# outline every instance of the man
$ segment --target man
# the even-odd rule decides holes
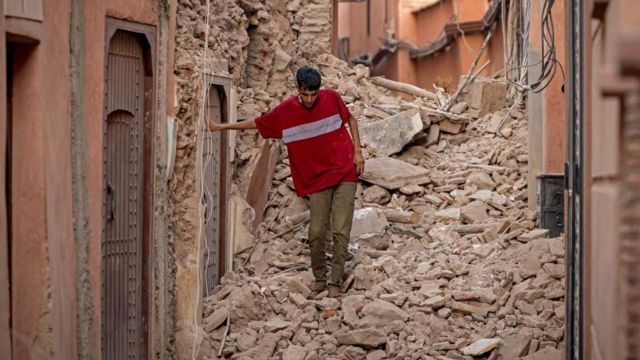
[[[318,70],[305,66],[297,70],[296,77],[299,95],[290,97],[269,112],[253,120],[232,124],[209,123],[209,129],[213,131],[232,129],[257,129],[264,138],[280,138],[287,145],[293,181],[298,197],[309,197],[310,207],[309,238],[311,254],[311,264],[315,280],[308,298],[314,298],[324,291],[329,281],[329,297],[340,298],[342,278],[352,223],[356,185],[359,176],[364,170],[364,160],[362,155],[357,123],[337,92],[331,89],[320,89],[321,76]],[[330,276],[327,280],[325,253],[325,235],[330,219],[333,232],[333,257]],[[349,125],[353,139],[349,136],[345,124]]]

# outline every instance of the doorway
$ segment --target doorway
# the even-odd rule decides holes
[[[203,228],[203,296],[210,294],[219,283],[225,269],[226,235],[226,220],[227,178],[227,160],[228,136],[226,132],[216,132],[204,131],[203,140],[202,165],[203,171],[202,186]],[[222,123],[228,123],[226,108],[227,100],[224,87],[212,83],[208,89],[205,105],[205,117],[215,122]]]
[[[103,156],[103,225],[102,248],[102,355],[105,360],[116,359],[143,359],[147,357],[148,336],[150,247],[151,175],[151,145],[153,82],[149,43],[143,34],[114,26],[107,42],[105,77],[105,105]]]

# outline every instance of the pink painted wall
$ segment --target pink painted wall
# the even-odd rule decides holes
[[[10,308],[10,299],[9,286],[10,282],[9,273],[9,267],[7,215],[7,199],[5,191],[0,191],[0,358],[9,358],[11,353],[10,320],[11,309]],[[7,105],[6,101],[7,91],[6,77],[4,81],[0,81],[0,189],[6,189],[6,155],[7,133]],[[6,47],[4,17],[4,0],[0,0],[0,74],[6,74]]]
[[[486,34],[480,33],[473,33],[458,37],[450,47],[434,55],[415,60],[418,64],[418,76],[417,85],[427,89],[432,89],[434,84],[445,87],[448,91],[453,92],[457,87],[460,77],[467,73],[473,61],[485,38]],[[456,17],[462,22],[480,21],[484,15],[488,7],[487,1],[470,0],[445,0],[438,4],[423,10],[416,14],[418,24],[418,46],[424,46],[436,41],[442,36],[444,26]],[[501,69],[504,63],[503,57],[501,28],[498,27],[489,45],[485,50],[477,65],[482,66],[486,61],[490,61],[490,65],[480,74],[484,76],[488,76]]]
[[[416,45],[420,47],[437,40],[443,33],[443,27],[454,17],[453,1],[445,1],[411,15],[415,17],[418,24],[417,31],[417,38]]]
[[[14,78],[13,95],[16,100],[12,102],[12,125],[11,138],[13,143],[11,160],[13,167],[10,175],[12,184],[11,197],[11,244],[12,348],[14,359],[32,359],[34,356],[31,345],[37,333],[39,319],[47,312],[48,264],[45,209],[46,211],[44,161],[44,125],[43,90],[40,84],[44,76],[42,64],[44,57],[42,46],[29,51],[17,51],[14,55]],[[31,99],[28,103],[18,99]]]
[[[0,242],[0,359],[74,359],[78,357],[77,313],[87,309],[78,309],[76,303],[77,294],[76,253],[73,230],[72,158],[71,126],[70,17],[72,2],[68,0],[55,2],[43,1],[42,21],[33,21],[20,18],[5,18],[2,12],[4,2],[0,1],[0,70],[5,75],[5,32],[13,34],[6,40],[13,42],[29,37],[35,41],[17,48],[15,57],[11,139],[12,143],[12,169],[6,169],[5,156],[0,152],[1,185],[8,175],[12,183],[11,255],[5,241]],[[83,118],[86,122],[88,203],[90,208],[90,240],[89,281],[91,285],[93,312],[90,346],[93,358],[101,359],[100,341],[102,200],[102,141],[104,97],[105,22],[107,16],[153,25],[157,25],[156,0],[120,0],[108,2],[93,0],[84,2],[84,83],[83,96],[76,100],[85,104]],[[3,140],[7,137],[6,120],[6,77],[0,83],[0,134]],[[0,236],[5,240],[7,236],[5,200],[2,196],[0,207]],[[171,15],[168,32],[168,53],[173,54],[175,15]],[[152,324],[148,342],[153,348],[155,309],[151,306],[148,321]],[[167,94],[173,94],[175,83],[171,77],[167,81]],[[11,258],[11,279],[7,278],[9,254]],[[172,69],[173,55],[164,60]],[[170,7],[175,11],[175,1],[170,1]],[[156,288],[151,280],[150,291]],[[167,112],[174,111],[169,103]],[[9,330],[9,316],[12,326]]]
[[[542,92],[543,116],[543,132],[542,173],[563,173],[566,156],[566,110],[565,95],[561,89],[563,81],[562,74],[559,68],[551,84]],[[541,44],[540,29],[540,11],[532,11],[532,17],[530,34],[530,46],[538,50]],[[555,2],[552,11],[555,29],[565,29],[566,25],[564,2]],[[565,31],[556,30],[555,39],[557,59],[566,70],[565,51]],[[540,9],[542,0],[532,0],[532,9]]]
[[[394,5],[395,1],[391,0],[368,0],[361,2],[355,2],[339,3],[339,22],[338,37],[350,36],[350,53],[352,57],[368,52],[375,53],[379,48],[381,44],[380,39],[386,37],[385,24],[385,19],[390,19],[390,14]],[[369,29],[369,33],[367,30],[367,8],[371,15]],[[385,10],[386,8],[387,14],[385,18]]]
[[[62,1],[53,6],[46,2],[37,22],[15,18],[8,19],[0,30],[29,37],[40,42],[16,47],[14,55],[11,145],[12,150],[11,169],[6,169],[12,182],[11,197],[11,286],[12,358],[17,359],[32,359],[43,358],[74,359],[76,354],[75,287],[75,257],[72,226],[70,134],[69,17],[70,9],[68,1]],[[18,40],[12,36],[9,41]]]
[[[418,33],[419,25],[416,18],[413,14],[410,9],[402,5],[400,1],[395,9],[394,17],[394,21],[396,25],[396,29],[398,39],[405,40],[412,44],[416,44],[418,41]],[[395,66],[395,79],[399,81],[415,84],[417,83],[418,69],[417,65],[410,57],[410,53],[408,49],[402,48],[397,52]]]
[[[488,0],[454,0],[448,1],[444,0],[447,2],[452,3],[455,12],[456,8],[459,21],[462,22],[476,21],[480,20],[487,10],[489,5]]]
[[[100,313],[101,306],[101,272],[102,206],[102,175],[103,125],[105,50],[105,21],[107,16],[154,26],[158,23],[156,9],[153,0],[114,0],[107,2],[96,0],[87,0],[85,4],[86,25],[85,44],[86,57],[85,62],[86,69],[85,88],[85,103],[87,139],[91,139],[88,149],[87,179],[92,235],[90,243],[90,258],[89,263],[94,305],[93,342],[97,345],[93,347],[93,356],[97,359],[101,358],[100,346],[101,326],[102,321]],[[153,339],[154,335],[150,334],[149,340]],[[153,268],[151,263],[148,268]]]
[[[455,89],[461,75],[467,72],[477,50],[485,39],[483,34],[466,34],[464,42],[461,37],[448,49],[433,56],[416,60],[410,59],[409,49],[401,48],[393,55],[374,69],[374,75],[381,75],[396,80],[416,84],[424,88],[431,89],[435,83],[448,84],[450,89]],[[415,12],[410,8],[404,6],[402,1],[387,2],[387,18],[395,30],[396,38],[410,43],[418,47],[427,45],[435,41],[442,35],[445,24],[453,20],[457,11],[458,18],[464,22],[481,20],[488,7],[488,0],[445,0],[428,8]],[[378,24],[372,30],[372,36],[366,36],[366,2],[358,3],[340,3],[339,37],[350,37],[351,57],[366,52],[375,53],[379,46],[378,38],[385,35],[380,16],[384,6],[384,2],[371,1],[372,24]],[[481,66],[486,60],[491,59],[491,63],[481,75],[489,75],[503,68],[502,37],[498,30],[480,61]]]
[[[44,56],[42,64],[44,80],[42,86],[44,98],[43,105],[45,120],[43,131],[45,135],[44,152],[46,219],[49,259],[49,264],[52,298],[52,310],[51,315],[54,334],[53,349],[57,359],[74,359],[77,352],[76,337],[76,273],[75,248],[72,225],[73,218],[72,207],[71,154],[71,119],[70,98],[71,88],[69,66],[70,59],[69,40],[70,27],[68,22],[70,11],[70,1],[56,2],[55,6],[49,2],[43,1],[45,20],[45,38],[41,45]]]

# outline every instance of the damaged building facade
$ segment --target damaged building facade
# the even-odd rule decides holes
[[[145,0],[120,2],[78,1],[7,0],[0,3],[0,63],[3,73],[0,122],[3,196],[0,202],[0,357],[13,359],[136,358],[189,358],[202,324],[201,312],[194,312],[232,264],[235,233],[233,204],[228,202],[239,194],[231,185],[235,156],[234,137],[205,132],[203,117],[225,122],[237,121],[236,104],[249,94],[266,101],[245,107],[244,118],[263,112],[293,90],[290,80],[293,68],[332,49],[332,1],[317,0],[292,2],[200,1]]]
[[[550,39],[541,37],[543,7],[548,2],[537,0],[527,2],[507,1],[444,0],[368,1],[340,1],[339,6],[339,45],[337,53],[343,60],[369,65],[373,74],[431,89],[436,85],[453,93],[458,86],[460,77],[466,75],[474,61],[483,66],[478,73],[484,77],[503,78],[507,69],[509,80],[509,98],[516,98],[515,89],[527,94],[518,100],[518,107],[528,112],[530,134],[528,143],[530,160],[528,174],[529,208],[540,212],[540,226],[551,229],[556,236],[563,230],[564,222],[562,193],[564,166],[566,159],[566,98],[564,70],[567,66],[565,56],[566,41],[564,32],[567,15],[564,2],[554,1],[551,11],[552,18],[544,19],[556,29]],[[523,83],[523,78],[536,79],[546,70],[541,66],[544,48],[553,51],[556,75],[544,89],[529,89],[510,83]],[[488,83],[485,91],[497,92],[496,98],[505,98],[503,81]],[[522,58],[526,55],[527,65],[520,68],[512,62],[514,58]],[[526,34],[513,29],[521,27],[526,17],[528,27]],[[476,104],[471,98],[471,105],[480,108],[487,105]],[[481,117],[487,112],[480,110]]]
[[[418,358],[560,359],[566,356],[600,359],[634,358],[640,349],[638,325],[638,123],[638,4],[632,0],[554,2],[555,58],[566,70],[566,82],[557,74],[545,89],[522,98],[501,78],[500,69],[511,65],[502,44],[514,44],[514,33],[503,28],[502,3],[513,13],[517,1],[437,0],[127,0],[0,0],[0,172],[0,300],[0,359],[207,359],[227,357],[259,359]],[[359,185],[343,299],[306,299],[311,281],[305,225],[309,218],[307,202],[294,194],[286,150],[279,141],[261,139],[256,131],[217,133],[207,132],[205,119],[228,123],[255,118],[295,92],[294,71],[305,63],[319,68],[326,86],[337,90],[360,123],[367,168]],[[534,11],[527,55],[534,64],[542,55],[541,22]],[[453,95],[472,62],[489,63],[461,94]],[[331,54],[350,59],[367,51],[372,54],[353,67]],[[547,206],[539,200],[548,183],[555,186]],[[555,223],[555,230],[540,229],[545,214]],[[374,72],[418,87],[369,76]],[[565,174],[570,192],[556,188]],[[530,0],[534,10],[550,1]],[[530,77],[546,69],[530,66]]]
[[[171,332],[165,315],[169,309],[167,275],[168,237],[166,222],[166,117],[172,69],[170,38],[171,3],[167,1],[71,1],[12,0],[2,2],[0,19],[2,83],[2,177],[1,225],[0,268],[0,346],[3,358],[24,359],[56,359],[134,357],[159,356],[166,353]]]
[[[339,2],[338,55],[344,60],[371,66],[373,75],[383,75],[388,78],[417,85],[429,90],[436,84],[454,92],[461,76],[465,74],[473,61],[476,54],[481,47],[488,32],[495,26],[492,37],[486,50],[482,55],[480,61],[481,65],[490,60],[489,65],[479,73],[483,76],[489,76],[504,68],[502,24],[500,20],[500,1],[454,0],[398,0],[368,1],[343,1]]]
[[[175,120],[177,127],[176,156],[169,188],[172,196],[176,283],[176,314],[176,349],[179,356],[188,356],[202,341],[202,299],[211,292],[226,270],[231,269],[233,254],[251,246],[253,238],[243,224],[247,212],[253,212],[244,199],[247,197],[252,208],[265,208],[271,177],[269,172],[251,171],[256,167],[262,170],[262,163],[269,157],[259,156],[256,163],[246,164],[259,149],[270,149],[263,154],[280,154],[279,144],[271,141],[243,147],[234,152],[234,138],[225,134],[214,134],[227,148],[226,172],[231,178],[235,163],[240,168],[234,177],[262,179],[264,187],[258,187],[253,197],[246,195],[247,189],[222,183],[221,193],[227,194],[229,206],[220,206],[221,223],[219,243],[226,244],[211,252],[209,248],[201,249],[203,242],[198,241],[203,224],[201,220],[209,218],[201,209],[201,203],[216,199],[215,190],[210,192],[202,182],[207,180],[207,172],[199,177],[199,169],[210,160],[206,152],[200,152],[199,130],[204,126],[202,111],[210,111],[210,97],[205,98],[202,94],[223,90],[215,80],[211,83],[202,79],[212,78],[231,85],[231,93],[224,96],[233,104],[221,122],[249,119],[269,110],[295,91],[292,74],[297,67],[314,61],[319,55],[329,53],[332,46],[332,0],[307,0],[303,1],[220,1],[202,2],[178,1],[176,34],[175,73],[177,84],[175,103]],[[198,279],[202,277],[203,265],[211,255],[220,256],[219,251],[226,251],[220,259],[224,264],[207,284],[198,285]],[[204,286],[207,291],[199,291]]]

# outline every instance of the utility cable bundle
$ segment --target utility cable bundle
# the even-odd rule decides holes
[[[210,21],[210,0],[206,0],[206,25],[205,32],[204,51],[202,59],[202,73],[203,71],[201,93],[202,95],[198,120],[196,126],[196,139],[202,138],[202,143],[197,146],[196,156],[201,159],[204,148],[205,135],[203,131],[207,126],[205,119],[205,104],[208,92],[208,88],[205,74],[207,65],[208,46]],[[201,343],[202,326],[198,323],[199,313],[199,304],[202,294],[201,279],[206,280],[203,273],[202,264],[196,260],[196,275],[197,273],[193,310],[193,328],[196,332],[193,336],[192,350],[191,359],[195,360],[199,351]],[[201,258],[204,227],[204,221],[202,211],[202,202],[198,207],[198,233],[196,237],[197,249],[197,256]],[[198,170],[200,182],[199,196],[200,202],[203,196],[208,199],[211,194],[204,192],[209,190],[204,185],[204,170],[211,159],[211,150],[201,167]],[[210,250],[205,240],[205,250],[208,258]],[[209,217],[213,213],[210,210]]]
[[[520,93],[528,92],[539,93],[549,86],[559,66],[564,78],[564,71],[557,58],[555,40],[555,30],[553,20],[552,10],[555,0],[543,0],[540,17],[541,24],[540,29],[540,37],[541,41],[540,48],[541,60],[529,65],[529,44],[531,17],[531,0],[511,0],[509,8],[510,14],[507,25],[505,17],[506,11],[506,0],[502,0],[502,26],[505,55],[505,79]],[[531,67],[539,67],[539,75],[534,79],[529,78]],[[505,36],[505,29],[509,30],[509,34]]]

